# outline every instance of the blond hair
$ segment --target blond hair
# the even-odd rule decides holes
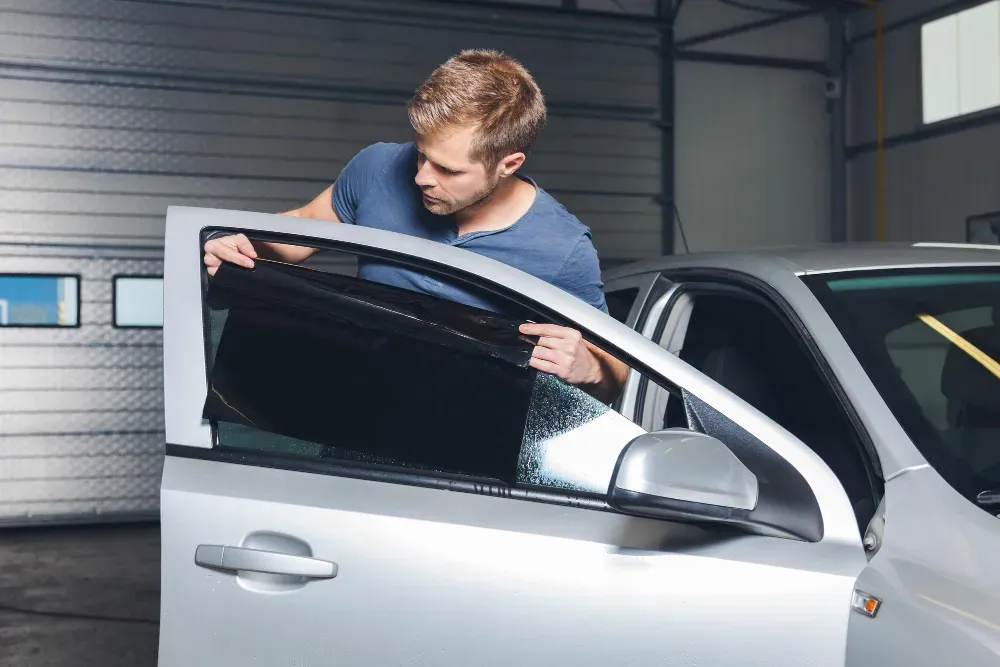
[[[508,154],[529,151],[546,122],[546,105],[540,89],[530,74],[519,62],[499,51],[487,50],[464,50],[438,67],[421,85],[406,106],[411,125],[419,136],[432,136],[442,131],[472,125],[477,128],[470,155],[471,159],[493,168]]]

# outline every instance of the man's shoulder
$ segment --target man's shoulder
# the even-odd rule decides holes
[[[544,227],[546,235],[557,236],[561,242],[561,246],[569,249],[581,242],[587,243],[592,240],[592,230],[549,193],[542,188],[536,185],[538,200],[535,209],[535,214],[544,221]]]
[[[360,150],[351,161],[362,161],[370,165],[378,164],[387,165],[409,161],[411,155],[415,153],[416,149],[413,142],[400,143],[396,142],[375,142]]]

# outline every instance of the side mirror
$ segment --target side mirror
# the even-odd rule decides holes
[[[613,508],[624,513],[653,518],[716,521],[726,522],[747,514],[757,508],[759,497],[758,479],[728,447],[717,439],[699,432],[677,429],[644,434],[631,441],[621,453],[610,484],[608,502]]]

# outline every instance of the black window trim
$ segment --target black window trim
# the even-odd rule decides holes
[[[861,446],[860,452],[866,469],[876,505],[884,494],[884,476],[873,440],[839,380],[802,320],[780,293],[765,282],[751,275],[738,271],[722,269],[696,269],[665,270],[664,275],[679,285],[658,324],[656,332],[657,339],[661,336],[666,317],[681,294],[692,291],[727,292],[754,299],[771,310],[803,346],[803,350],[815,369],[831,391],[855,433]]]
[[[33,272],[0,272],[0,278],[17,278],[21,277],[28,278],[75,278],[77,287],[77,316],[76,323],[71,325],[47,324],[24,324],[4,325],[0,326],[0,330],[25,329],[48,329],[53,330],[80,329],[83,323],[82,302],[83,279],[81,273],[55,273]]]
[[[162,283],[164,279],[164,274],[147,274],[124,273],[112,275],[111,304],[112,327],[115,329],[132,330],[162,330],[162,324],[158,325],[120,325],[117,320],[117,285],[119,279],[159,279]]]

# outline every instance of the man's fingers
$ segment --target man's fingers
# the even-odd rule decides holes
[[[572,352],[575,348],[574,342],[568,338],[558,338],[547,336],[542,336],[538,338],[537,346],[562,351],[567,353]]]
[[[560,326],[550,324],[524,323],[519,328],[520,332],[529,335],[545,336],[556,338],[564,338],[578,333],[575,330]]]
[[[257,254],[253,245],[245,235],[239,234],[234,237],[237,247],[241,253],[248,257],[256,258]]]
[[[223,261],[227,261],[244,266],[248,268],[253,268],[253,261],[244,255],[236,248],[224,243],[210,243],[206,247],[206,253],[214,255]]]
[[[559,367],[555,364],[549,361],[533,357],[529,361],[529,366],[537,370],[558,376]]]
[[[547,361],[561,367],[569,368],[570,360],[567,354],[561,351],[551,349],[542,347],[535,347],[532,356],[533,358]]]

